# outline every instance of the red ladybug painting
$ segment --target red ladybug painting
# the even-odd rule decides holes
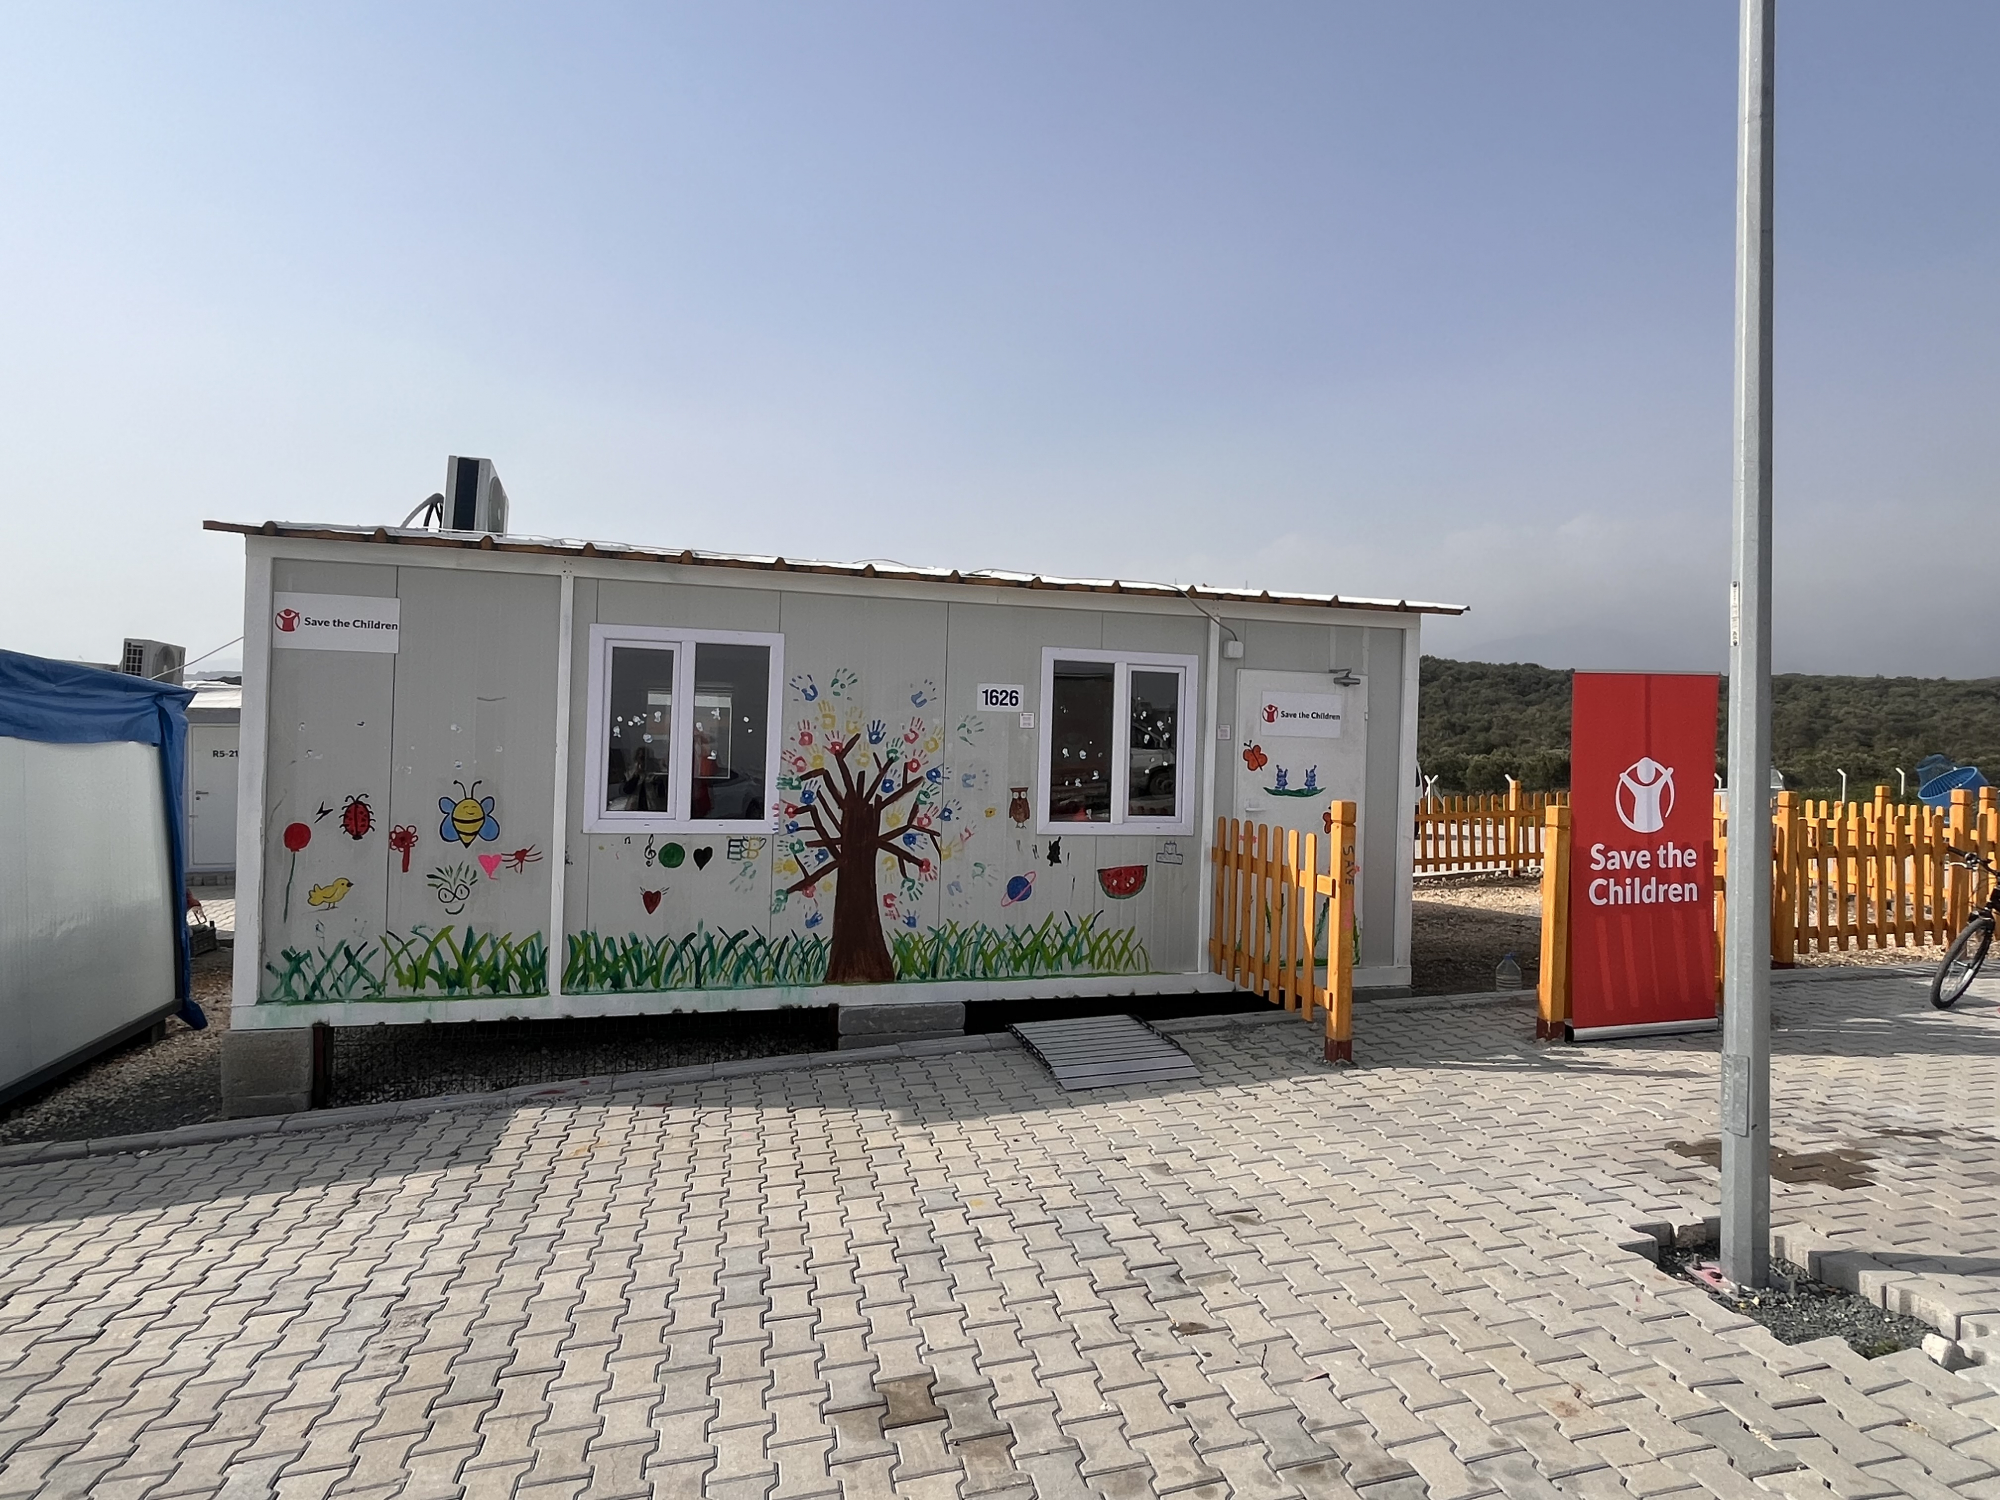
[[[343,831],[356,841],[363,839],[374,828],[374,815],[364,793],[347,798],[341,813],[340,822]]]

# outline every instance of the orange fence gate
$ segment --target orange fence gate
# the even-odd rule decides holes
[[[1286,1009],[1300,1011],[1309,1024],[1322,1009],[1326,1017],[1325,1057],[1330,1061],[1352,1061],[1352,997],[1356,803],[1336,801],[1326,816],[1326,836],[1220,818],[1210,859],[1214,867],[1213,910],[1209,956],[1212,971]]]

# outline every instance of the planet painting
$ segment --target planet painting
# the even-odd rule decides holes
[[[1026,901],[1032,894],[1035,877],[1035,872],[1031,871],[1025,874],[1015,876],[1009,879],[1006,885],[1002,906],[1009,906]]]

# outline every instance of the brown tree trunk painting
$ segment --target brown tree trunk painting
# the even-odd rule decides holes
[[[883,815],[928,785],[919,758],[893,758],[898,747],[892,742],[889,755],[873,754],[873,767],[850,768],[849,758],[862,737],[858,732],[834,748],[830,763],[803,773],[800,809],[811,826],[798,859],[807,872],[785,892],[812,895],[824,882],[834,882],[834,913],[826,983],[892,983],[896,977],[893,959],[884,937],[877,874],[880,855],[893,855],[901,869],[928,873],[941,848],[936,830],[909,822],[885,828]],[[916,837],[928,837],[932,845],[927,857],[914,849]]]

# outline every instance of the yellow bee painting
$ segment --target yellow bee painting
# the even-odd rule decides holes
[[[352,882],[342,876],[327,884],[311,886],[307,898],[309,906],[329,910],[337,906],[352,889]]]
[[[499,836],[500,826],[494,815],[495,799],[490,796],[479,798],[476,793],[481,782],[475,781],[469,789],[461,782],[454,783],[461,795],[456,799],[446,796],[439,799],[439,810],[444,816],[440,826],[440,837],[447,842],[455,840],[468,847],[475,839],[491,841]]]

